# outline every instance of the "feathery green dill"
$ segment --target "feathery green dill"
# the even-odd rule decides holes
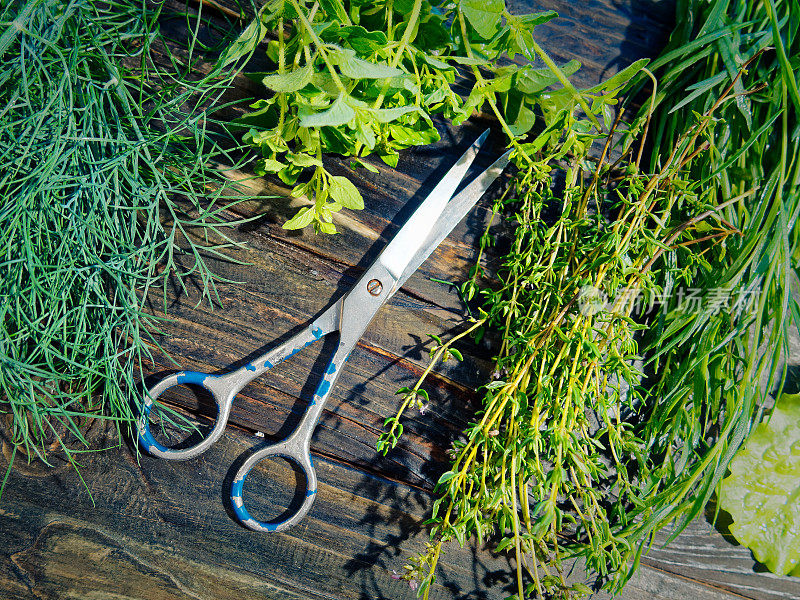
[[[159,10],[139,0],[14,0],[0,11],[0,200],[0,411],[6,417],[5,430],[16,450],[46,460],[49,449],[62,448],[74,465],[73,453],[88,448],[82,429],[87,417],[112,419],[121,432],[133,424],[137,386],[146,372],[142,365],[151,355],[160,318],[144,304],[152,287],[195,280],[205,299],[214,298],[214,278],[203,257],[221,248],[202,241],[203,232],[224,235],[219,198],[231,193],[223,173],[212,166],[216,160],[233,165],[219,144],[222,134],[212,133],[213,119],[205,107],[218,101],[230,80],[217,74],[202,79],[191,75],[191,64],[172,57],[172,65],[158,65],[154,49],[163,47],[158,28]]]

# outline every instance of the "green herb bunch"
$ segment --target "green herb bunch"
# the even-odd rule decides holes
[[[439,479],[440,498],[435,502],[432,523],[436,541],[406,575],[420,580],[422,590],[430,587],[443,542],[454,539],[463,544],[470,534],[482,541],[500,535],[496,549],[515,551],[517,566],[517,597],[569,596],[587,590],[581,583],[567,585],[560,570],[563,558],[579,556],[615,590],[621,586],[643,546],[634,523],[635,508],[643,505],[643,486],[653,467],[645,441],[630,419],[651,402],[642,384],[641,318],[663,292],[662,277],[680,272],[670,263],[687,243],[699,254],[720,240],[701,240],[694,225],[721,226],[715,211],[701,196],[697,184],[680,176],[680,168],[701,149],[711,120],[703,117],[684,135],[667,164],[656,174],[643,173],[633,161],[620,171],[571,152],[565,196],[552,195],[554,158],[566,155],[562,144],[549,145],[536,153],[537,162],[518,173],[514,193],[495,207],[514,221],[515,240],[497,276],[499,285],[483,291],[485,316],[476,324],[501,331],[502,339],[492,380],[484,387],[483,406],[477,420],[454,445],[452,468]],[[560,214],[553,225],[543,223],[544,210],[560,205]],[[536,150],[541,141],[522,143],[521,150]],[[395,416],[382,442],[392,439]],[[583,137],[581,148],[588,148],[590,140]]]
[[[34,0],[5,3],[0,15],[0,198],[0,410],[4,416],[4,429],[15,450],[47,461],[48,451],[61,448],[74,465],[73,453],[90,448],[84,433],[90,417],[113,419],[122,431],[133,424],[137,383],[144,378],[143,362],[149,358],[159,320],[145,305],[149,290],[193,279],[206,297],[213,297],[213,277],[202,256],[219,248],[189,234],[222,233],[217,199],[228,192],[224,176],[209,164],[222,153],[209,130],[212,121],[202,107],[228,87],[224,77],[193,81],[188,63],[156,67],[156,48],[163,48],[158,32],[158,13],[137,0],[98,1],[92,0]]]
[[[677,519],[676,534],[714,497],[735,453],[760,419],[764,408],[785,383],[790,328],[800,326],[798,267],[800,263],[800,155],[798,75],[800,71],[800,6],[795,2],[678,2],[678,15],[692,15],[677,27],[663,56],[651,65],[660,81],[651,126],[656,149],[675,143],[681,123],[716,106],[705,142],[708,150],[681,167],[681,176],[698,183],[708,204],[718,206],[723,229],[697,229],[707,239],[722,235],[725,230],[738,232],[690,262],[682,259],[684,281],[692,281],[702,302],[700,311],[682,311],[676,302],[666,307],[645,338],[655,375],[649,393],[655,400],[642,433],[653,461],[661,464],[652,470],[640,527],[645,532]],[[652,169],[664,160],[664,153],[655,149],[649,161]],[[718,103],[725,90],[729,90],[727,101]]]
[[[533,165],[521,161],[515,194],[496,210],[514,215],[515,239],[493,286],[484,291],[486,313],[481,323],[500,331],[502,342],[492,380],[484,387],[483,410],[454,448],[452,468],[440,478],[433,518],[434,539],[425,552],[413,559],[404,576],[428,594],[443,541],[500,536],[498,547],[516,552],[516,597],[567,597],[589,591],[580,584],[567,585],[560,571],[564,557],[581,557],[611,591],[619,591],[637,568],[640,557],[658,531],[669,526],[672,540],[713,498],[733,456],[758,420],[771,391],[782,388],[790,327],[800,325],[800,310],[790,287],[797,284],[800,163],[797,130],[797,4],[681,2],[677,14],[694,16],[673,34],[670,48],[651,66],[661,79],[622,139],[623,155],[611,166],[591,163],[578,145],[559,150],[562,137],[519,145],[535,158]],[[568,157],[566,192],[554,199],[551,168]],[[393,446],[398,417],[388,420],[382,448]],[[649,130],[649,151],[634,151],[636,135]],[[559,214],[554,224],[545,223],[546,207],[556,206]],[[474,278],[464,286],[467,294],[477,286]],[[419,395],[422,381],[409,391]]]
[[[579,68],[577,60],[558,67],[532,38],[535,26],[556,16],[552,11],[520,16],[510,14],[503,1],[466,0],[442,3],[419,0],[386,0],[379,2],[328,0],[311,4],[303,0],[272,0],[220,59],[223,66],[250,55],[268,34],[267,55],[272,71],[254,74],[273,95],[253,103],[254,111],[243,120],[253,126],[245,138],[262,153],[255,172],[276,174],[285,184],[294,186],[291,195],[312,197],[313,205],[301,208],[283,227],[301,228],[312,224],[318,232],[335,233],[332,214],[344,208],[363,208],[363,198],[346,177],[329,174],[322,161],[323,154],[332,153],[353,157],[354,164],[374,169],[360,158],[375,153],[391,166],[396,166],[400,149],[428,144],[440,139],[431,117],[438,114],[458,124],[485,106],[501,121],[510,140],[527,132],[537,120],[534,107],[541,109],[548,121],[578,104],[598,127],[597,113],[610,119],[612,98],[599,88],[591,98],[576,91],[567,78]],[[544,61],[546,68],[510,63],[518,55]],[[466,99],[459,94],[467,81]],[[467,70],[468,80],[457,69]]]

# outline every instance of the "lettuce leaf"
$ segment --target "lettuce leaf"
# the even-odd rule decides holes
[[[739,450],[730,465],[731,474],[722,483],[719,498],[719,507],[731,514],[733,521],[729,529],[737,540],[751,549],[756,559],[776,574],[800,576],[800,394],[784,394],[779,399],[770,417],[756,427],[743,448]]]

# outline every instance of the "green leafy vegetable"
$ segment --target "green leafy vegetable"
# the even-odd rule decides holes
[[[756,427],[744,446],[730,463],[731,474],[722,482],[719,498],[719,508],[729,512],[733,518],[730,530],[738,541],[750,548],[756,558],[776,574],[800,576],[800,394],[784,394],[778,400],[769,418]]]
[[[90,447],[84,435],[85,425],[94,417],[112,420],[122,432],[133,426],[139,385],[156,344],[154,337],[161,319],[146,308],[147,294],[190,279],[210,301],[215,297],[214,278],[203,258],[227,245],[218,201],[233,192],[215,161],[231,163],[217,143],[225,140],[234,148],[231,137],[210,130],[216,126],[212,112],[185,109],[215,100],[230,84],[230,77],[193,78],[177,63],[165,68],[154,60],[166,47],[158,32],[159,12],[138,0],[28,0],[13,0],[0,7],[0,20],[8,26],[0,39],[0,221],[0,412],[15,452],[47,462],[50,450],[62,448],[68,459]],[[196,233],[220,240],[220,244],[197,241]]]
[[[440,137],[432,119],[437,114],[459,123],[488,103],[495,116],[510,115],[507,131],[512,137],[525,135],[537,122],[533,108],[549,87],[565,85],[566,77],[579,67],[573,60],[556,76],[548,76],[517,65],[498,67],[498,59],[523,51],[530,57],[545,54],[532,41],[533,27],[556,16],[553,12],[516,16],[509,14],[503,0],[476,1],[468,0],[438,8],[423,0],[344,4],[337,0],[315,3],[303,0],[271,1],[219,60],[223,66],[249,56],[261,41],[269,37],[266,50],[272,70],[259,76],[266,88],[275,95],[252,104],[254,111],[242,121],[254,125],[244,140],[260,149],[261,157],[255,171],[259,174],[275,174],[285,183],[293,186],[292,195],[309,195],[313,206],[285,224],[289,229],[313,224],[317,231],[336,232],[329,215],[342,209],[364,205],[357,190],[341,203],[328,188],[331,178],[322,162],[309,167],[289,158],[289,152],[320,158],[330,152],[354,158],[353,165],[365,165],[360,159],[374,152],[390,166],[397,166],[398,153],[406,147],[436,142]],[[455,65],[469,66],[476,81],[466,101],[455,91],[456,73]],[[583,98],[573,92],[559,108],[567,110]]]

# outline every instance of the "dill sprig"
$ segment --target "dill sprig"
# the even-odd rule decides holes
[[[60,448],[74,465],[73,452],[90,448],[82,429],[88,418],[112,419],[121,433],[133,423],[137,385],[154,348],[160,318],[144,305],[153,287],[184,286],[190,279],[208,301],[215,299],[214,276],[203,258],[227,245],[220,200],[236,201],[222,170],[213,165],[235,163],[220,145],[226,134],[207,110],[229,86],[230,78],[217,73],[202,78],[191,76],[191,63],[172,58],[172,65],[158,65],[156,54],[165,48],[157,29],[160,11],[139,0],[32,0],[7,3],[0,14],[0,197],[0,411],[6,415],[6,430],[14,449],[47,462],[49,451]]]

